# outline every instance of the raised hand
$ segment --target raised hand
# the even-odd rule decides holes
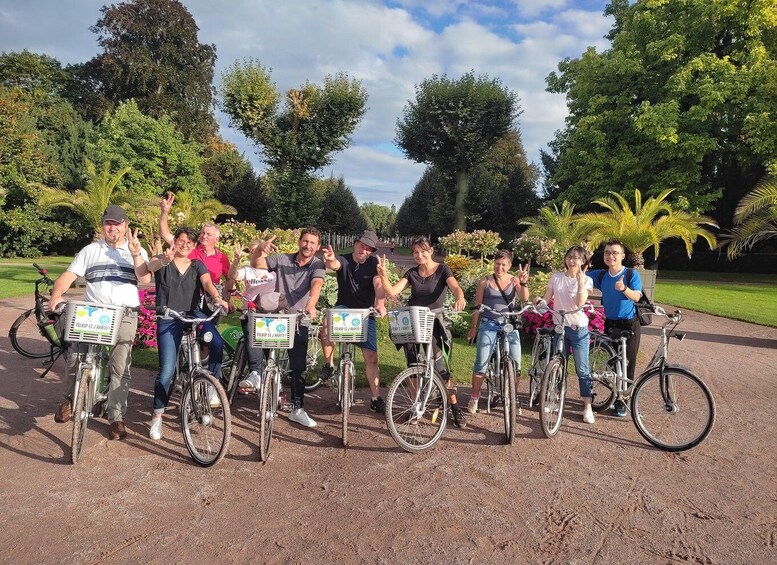
[[[387,272],[385,266],[386,257],[384,253],[382,260],[380,256],[376,255],[377,263],[377,272],[379,276],[383,277],[387,277]]]
[[[237,242],[236,241],[234,249],[233,262],[239,262],[242,257],[244,253],[244,248],[242,244],[243,243]]]
[[[517,277],[520,283],[527,284],[529,280],[529,267],[528,263],[525,267],[519,264],[518,269]]]
[[[622,292],[626,289],[626,285],[623,281],[624,276],[622,275],[615,283],[615,290]]]
[[[129,250],[132,255],[138,255],[141,251],[141,245],[138,238],[139,227],[134,230],[129,230],[128,246]]]
[[[335,260],[335,253],[331,245],[327,245],[323,253],[323,257],[326,262],[330,262]]]
[[[160,202],[160,207],[163,213],[169,213],[175,199],[174,193],[168,192],[166,196],[162,198]]]
[[[273,235],[264,241],[259,243],[257,247],[257,250],[260,256],[263,255],[269,255],[277,251],[277,246],[273,243],[277,236]]]
[[[175,255],[175,248],[173,247],[169,247],[163,252],[164,260],[164,264],[166,265],[168,264],[174,259]]]

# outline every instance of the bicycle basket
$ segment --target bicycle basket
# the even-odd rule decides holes
[[[289,349],[293,348],[296,331],[297,319],[297,314],[265,314],[250,312],[248,318],[248,327],[250,331],[248,337],[250,346],[256,348]]]
[[[328,334],[328,339],[333,342],[356,342],[358,343],[366,341],[368,336],[368,327],[369,309],[361,309],[333,308],[326,311],[325,318],[325,322]]]
[[[117,342],[121,323],[123,318],[125,308],[121,306],[115,306],[95,303],[72,301],[67,303],[63,316],[65,320],[64,329],[64,341],[96,344],[112,346]]]
[[[409,343],[431,343],[435,317],[435,314],[425,307],[409,306],[388,312],[390,336],[393,343],[398,345]]]

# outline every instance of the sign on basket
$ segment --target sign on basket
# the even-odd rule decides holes
[[[330,309],[326,311],[326,321],[328,333],[332,341],[339,342],[359,342],[366,341],[368,337],[368,331],[369,309]]]
[[[105,308],[85,305],[77,305],[75,311],[75,317],[73,323],[72,329],[76,331],[98,335],[110,335],[113,328],[113,311]]]

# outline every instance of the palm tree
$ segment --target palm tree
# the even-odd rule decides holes
[[[721,247],[727,246],[727,257],[732,259],[761,240],[777,236],[777,177],[767,177],[757,184],[755,188],[740,200],[734,214],[734,227],[727,234],[722,237]]]
[[[586,238],[586,231],[582,229],[578,223],[574,214],[575,205],[563,200],[560,211],[555,203],[552,207],[546,206],[541,208],[538,212],[538,217],[520,219],[518,225],[530,226],[523,235],[530,237],[536,237],[548,241],[552,240],[563,252],[571,246],[580,245]]]
[[[187,225],[195,227],[211,221],[220,215],[232,215],[237,214],[237,210],[233,207],[223,203],[216,199],[206,199],[195,202],[191,194],[186,190],[182,190],[176,194],[175,207],[171,214],[178,218]]]
[[[580,228],[589,234],[588,238],[593,249],[610,239],[620,239],[629,250],[631,263],[635,267],[644,267],[643,252],[652,245],[658,258],[660,243],[666,239],[679,238],[684,242],[689,259],[691,255],[693,243],[700,237],[706,240],[712,250],[716,245],[715,235],[701,226],[718,227],[712,218],[699,214],[694,214],[673,208],[666,200],[673,189],[666,189],[656,197],[650,197],[643,204],[641,192],[635,188],[635,205],[633,210],[628,202],[621,194],[610,192],[613,197],[605,197],[592,202],[608,210],[604,212],[582,214],[576,218]]]
[[[95,164],[86,159],[85,166],[87,176],[85,188],[72,192],[65,190],[46,186],[39,183],[30,183],[30,187],[37,188],[40,192],[38,199],[39,205],[45,208],[66,207],[74,210],[87,219],[97,236],[101,232],[102,224],[102,215],[109,204],[120,204],[126,202],[126,198],[115,198],[113,193],[117,185],[126,174],[130,171],[131,167],[127,166],[112,174],[110,170],[110,162],[105,162],[98,174]]]

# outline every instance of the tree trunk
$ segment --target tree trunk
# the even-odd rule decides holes
[[[456,175],[456,196],[454,208],[454,225],[452,229],[466,232],[466,209],[465,205],[468,189],[469,180],[467,171],[458,171]]]

